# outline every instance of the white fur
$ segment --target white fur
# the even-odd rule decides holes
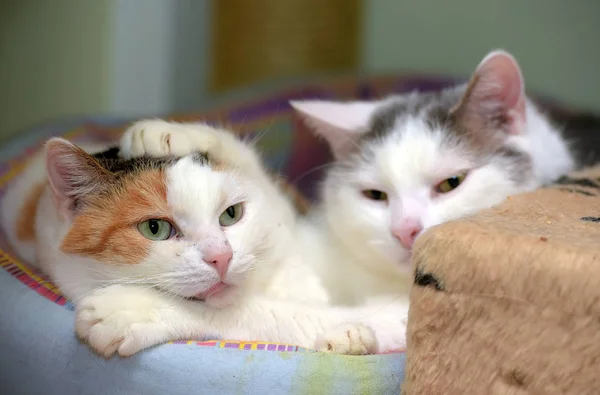
[[[69,219],[60,215],[48,186],[40,202],[36,224],[39,265],[77,306],[76,325],[77,334],[94,349],[105,356],[113,354],[130,355],[145,348],[170,340],[215,337],[246,340],[280,341],[308,347],[330,345],[333,352],[358,353],[388,350],[405,346],[406,301],[386,298],[354,307],[334,307],[328,304],[329,294],[302,255],[303,244],[297,242],[294,209],[265,173],[255,152],[228,133],[200,125],[179,124],[152,120],[134,124],[123,137],[122,145],[136,152],[124,151],[125,156],[145,155],[147,147],[152,147],[152,156],[185,155],[197,150],[208,152],[209,156],[226,165],[224,170],[215,171],[186,156],[167,169],[167,200],[182,238],[156,242],[147,257],[138,264],[108,264],[88,258],[61,253],[60,246],[71,224]],[[233,256],[225,279],[229,288],[202,301],[183,299],[206,291],[221,280],[213,267],[202,262],[203,247],[226,241],[231,245]],[[240,221],[228,227],[218,226],[218,217],[229,205],[244,203],[244,215]],[[22,256],[32,246],[19,248]]]
[[[218,309],[210,308],[207,304],[176,298],[169,298],[154,290],[142,287],[116,285],[101,289],[83,300],[78,307],[76,330],[79,336],[87,341],[100,354],[109,356],[116,352],[123,356],[128,356],[146,348],[169,340],[215,338],[254,340],[278,342],[318,348],[324,350],[330,345],[334,352],[362,354],[366,351],[389,350],[405,344],[403,331],[399,329],[406,325],[406,305],[390,302],[353,308],[335,307],[319,304],[313,305],[275,298],[268,295],[249,295],[233,304]],[[376,328],[374,332],[367,328]]]
[[[572,171],[575,165],[575,161],[568,149],[568,145],[562,137],[558,129],[550,123],[546,117],[529,101],[527,101],[526,110],[527,128],[525,134],[513,137],[514,143],[519,145],[525,150],[530,153],[533,159],[534,178],[539,186],[550,183],[560,176]]]

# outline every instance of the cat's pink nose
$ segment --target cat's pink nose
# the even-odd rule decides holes
[[[203,258],[204,262],[212,266],[214,266],[218,273],[221,278],[224,278],[227,272],[230,261],[232,257],[232,248],[228,245],[224,245],[223,247],[211,249],[205,252]]]
[[[410,250],[416,238],[423,229],[421,223],[418,219],[404,219],[396,229],[395,227],[392,231],[393,234],[400,242],[405,248]]]

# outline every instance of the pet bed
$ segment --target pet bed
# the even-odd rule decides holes
[[[48,395],[99,394],[231,394],[398,394],[404,374],[405,355],[403,351],[371,356],[336,356],[288,345],[224,340],[175,342],[149,349],[130,358],[105,360],[97,356],[75,338],[73,330],[73,309],[56,288],[40,274],[16,258],[4,238],[0,234],[0,394],[44,394]],[[250,138],[256,138],[270,168],[280,173],[309,198],[314,197],[314,183],[321,175],[315,170],[330,158],[327,147],[313,137],[292,114],[287,100],[303,98],[365,99],[415,89],[437,88],[450,81],[431,78],[405,78],[383,77],[360,81],[347,76],[336,79],[305,84],[250,100],[237,98],[229,104],[207,111],[168,117],[180,121],[202,120],[212,123],[223,123]],[[88,117],[45,126],[23,134],[0,149],[0,195],[4,193],[11,180],[18,177],[31,154],[37,151],[49,136],[63,136],[76,142],[97,141],[114,142],[130,120]]]

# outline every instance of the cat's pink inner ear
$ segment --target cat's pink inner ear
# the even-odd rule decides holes
[[[482,122],[492,119],[496,120],[501,119],[506,121],[506,131],[511,134],[518,134],[523,130],[526,113],[524,82],[520,68],[514,57],[505,51],[498,50],[490,53],[481,61],[469,83],[467,90],[457,110],[461,110],[466,117],[471,120],[478,120]]]
[[[290,101],[291,106],[297,111],[314,133],[326,140],[335,158],[339,159],[345,156],[358,146],[357,143],[358,138],[368,130],[368,126],[372,115],[376,108],[376,103],[372,102],[338,102],[314,100],[309,100],[305,101]]]
[[[53,197],[58,210],[64,213],[71,211],[75,200],[94,192],[97,186],[101,185],[103,179],[108,173],[85,151],[64,139],[58,138],[53,138],[47,142],[45,146],[46,158],[46,166],[49,183],[53,193]]]

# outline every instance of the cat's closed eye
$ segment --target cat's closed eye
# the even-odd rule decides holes
[[[234,205],[230,206],[221,214],[219,218],[219,222],[221,226],[230,226],[238,222],[242,218],[243,214],[243,203],[239,203]]]
[[[380,201],[387,201],[388,197],[386,193],[382,191],[371,189],[367,190],[363,190],[362,193],[365,197],[371,200]]]
[[[436,192],[442,194],[447,193],[457,188],[464,180],[466,176],[466,173],[462,173],[451,177],[444,180],[438,184],[434,188]]]
[[[138,224],[138,229],[143,236],[150,240],[155,241],[161,241],[166,240],[173,236],[177,233],[174,226],[169,222],[165,220],[161,219],[149,219]]]

